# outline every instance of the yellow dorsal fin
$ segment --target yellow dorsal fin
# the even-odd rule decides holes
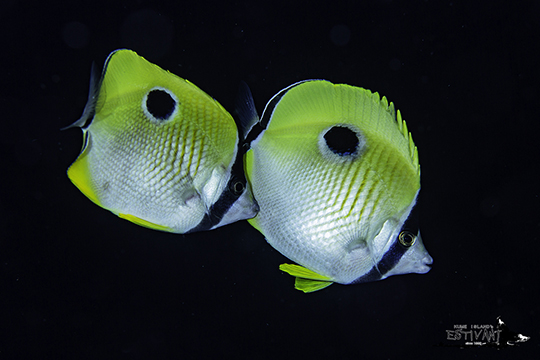
[[[308,293],[323,289],[331,285],[334,282],[329,278],[314,272],[313,271],[301,266],[292,264],[282,264],[278,267],[283,271],[291,275],[296,277],[295,284],[296,289],[305,292],[303,293]]]

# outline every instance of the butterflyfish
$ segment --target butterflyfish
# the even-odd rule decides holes
[[[131,222],[153,229],[177,233],[185,233],[213,229],[240,220],[251,218],[257,213],[258,207],[243,172],[241,145],[244,137],[230,114],[215,100],[190,82],[162,69],[129,50],[118,50],[111,53],[107,59],[100,78],[93,67],[88,101],[81,118],[69,127],[82,127],[84,140],[81,153],[68,170],[68,176],[81,192],[98,205]]]
[[[428,272],[433,260],[424,246],[418,227],[418,213],[417,200],[420,189],[420,168],[417,148],[402,116],[386,98],[363,88],[320,80],[309,80],[294,84],[280,91],[268,102],[260,119],[248,137],[251,142],[245,157],[245,170],[248,182],[261,211],[248,222],[262,233],[270,245],[296,264],[282,264],[280,269],[294,276],[296,288],[305,292],[320,290],[333,283],[350,284],[379,280],[392,275]]]

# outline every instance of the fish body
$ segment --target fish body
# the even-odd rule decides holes
[[[291,85],[278,93],[268,103],[259,122],[254,128],[255,135],[245,156],[245,173],[260,208],[259,214],[248,222],[260,231],[274,248],[299,265],[284,264],[279,268],[296,277],[296,288],[308,292],[318,290],[334,283],[349,284],[383,279],[391,275],[410,273],[424,273],[429,271],[432,259],[425,249],[418,229],[416,203],[420,187],[420,169],[417,149],[398,110],[396,114],[393,104],[366,89],[320,80],[310,80]]]
[[[177,233],[183,233],[212,229],[236,221],[254,217],[258,208],[243,174],[242,153],[238,150],[242,140],[233,118],[219,103],[190,82],[160,68],[129,50],[117,50],[109,55],[99,80],[94,68],[92,75],[89,99],[82,117],[72,125],[83,128],[84,143],[81,153],[68,170],[69,179],[93,202],[125,219],[149,228]]]

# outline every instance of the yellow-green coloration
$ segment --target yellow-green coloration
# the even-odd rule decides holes
[[[270,110],[271,115],[266,128],[251,145],[251,150],[245,155],[245,171],[260,208],[259,214],[248,222],[264,234],[270,244],[288,258],[302,265],[302,272],[288,265],[280,268],[297,277],[296,287],[306,292],[318,290],[334,282],[349,284],[365,274],[380,261],[414,205],[420,186],[420,169],[417,149],[398,110],[397,117],[393,104],[368,90],[347,85],[314,80],[291,86]],[[340,155],[330,149],[324,136],[337,125],[357,135],[358,143],[353,154]]]
[[[193,84],[151,63],[130,50],[119,50],[112,53],[107,60],[94,98],[90,98],[88,108],[94,106],[94,116],[89,126],[83,129],[87,137],[81,154],[68,170],[69,179],[93,202],[123,218],[143,226],[159,230],[183,233],[194,228],[217,200],[226,186],[237,151],[238,137],[236,124],[230,114],[217,102]],[[160,91],[167,94],[174,103],[173,111],[162,118],[154,116],[147,102],[150,91]],[[85,122],[83,118],[73,125],[80,126]]]
[[[291,275],[296,277],[295,284],[295,288],[302,291],[306,293],[312,292],[323,289],[329,286],[333,283],[330,279],[324,276],[318,274],[304,267],[292,264],[282,264],[278,267],[283,271]]]
[[[158,224],[152,223],[132,215],[128,214],[124,214],[118,213],[120,214],[117,214],[120,218],[125,219],[134,223],[141,226],[156,230],[167,231],[172,232],[170,231],[174,231],[169,227],[165,226],[162,226]]]

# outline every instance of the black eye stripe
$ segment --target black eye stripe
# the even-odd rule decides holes
[[[387,273],[395,267],[405,253],[411,247],[406,247],[402,245],[398,240],[395,240],[390,249],[386,252],[381,260],[367,273],[354,281],[353,283],[357,283],[368,282],[379,280]]]
[[[416,202],[409,215],[402,227],[397,237],[393,239],[393,242],[388,251],[383,256],[379,262],[368,272],[354,281],[353,283],[359,283],[379,280],[397,265],[403,256],[414,244],[419,232],[419,207],[418,205],[419,197],[417,197]],[[403,233],[407,233],[407,236],[413,236],[414,240],[408,245],[404,245],[400,239]]]
[[[236,182],[231,182],[229,188],[230,186],[230,190],[236,195],[240,194],[244,191],[245,187],[245,184],[241,181],[234,181]]]
[[[228,191],[223,191],[220,197],[211,207],[209,211],[204,216],[200,223],[195,227],[188,231],[188,233],[211,229],[215,225],[219,224],[227,212],[246,190],[246,185],[247,181],[243,169],[243,153],[238,150],[231,172],[231,176],[225,190]],[[240,190],[241,187],[241,191],[234,191],[236,190]]]

